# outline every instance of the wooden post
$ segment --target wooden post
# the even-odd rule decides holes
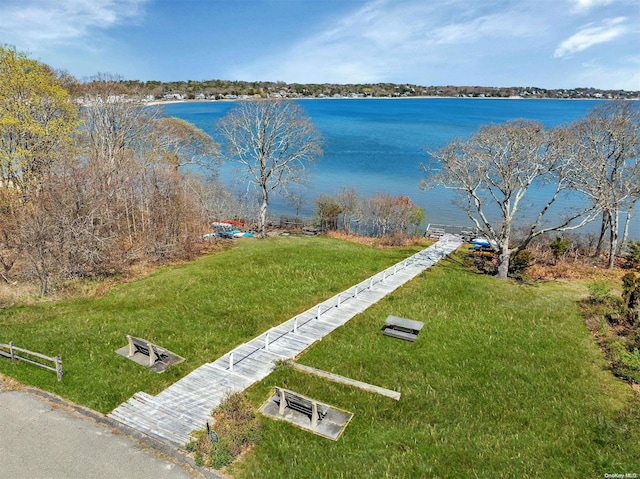
[[[318,412],[317,403],[314,401],[312,401],[312,410],[311,425],[311,429],[314,430],[316,429],[318,420]]]
[[[317,319],[320,319],[321,311],[321,305],[318,305],[317,315]]]
[[[229,370],[232,371],[233,371],[233,352],[229,353]]]
[[[371,277],[370,280],[369,288],[372,289],[373,285],[373,277]]]
[[[341,296],[342,295],[338,294],[337,299],[337,306],[339,309],[341,301]]]
[[[60,354],[55,357],[56,370],[57,376],[57,380],[60,381],[62,380],[63,376],[62,363]]]
[[[269,351],[269,334],[268,331],[265,335],[265,351]]]
[[[10,347],[10,355],[12,360],[16,360],[14,348],[13,343],[13,341],[10,341],[9,345]]]
[[[294,319],[293,332],[296,333],[297,333],[298,319],[297,315]]]
[[[285,394],[284,390],[280,389],[280,398],[279,411],[279,415],[284,415],[285,406],[286,406]]]
[[[357,298],[358,292],[358,287],[356,284],[355,289],[354,298]]]
[[[153,366],[158,359],[159,359],[156,353],[152,343],[147,342],[147,346],[149,351],[149,366]]]
[[[134,355],[134,346],[132,338],[130,335],[126,335],[128,342],[129,349],[128,354],[128,358],[132,358]]]

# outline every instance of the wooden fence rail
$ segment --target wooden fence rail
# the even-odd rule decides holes
[[[12,341],[8,344],[4,344],[0,343],[0,356],[8,358],[12,360],[19,360],[56,372],[58,381],[61,381],[63,376],[62,363],[60,355],[54,357],[50,357],[36,352],[14,346]],[[53,367],[47,364],[36,360],[37,359],[53,362]],[[18,353],[22,353],[32,357],[20,356]]]

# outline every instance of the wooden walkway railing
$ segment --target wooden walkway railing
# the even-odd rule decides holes
[[[460,237],[445,234],[437,243],[389,268],[336,295],[241,345],[211,363],[203,365],[155,396],[140,391],[111,412],[109,417],[137,430],[171,445],[182,447],[190,440],[189,432],[204,427],[207,421],[211,422],[210,412],[230,393],[241,391],[266,377],[275,367],[274,360],[294,359],[311,345],[351,319],[455,250],[463,243]]]

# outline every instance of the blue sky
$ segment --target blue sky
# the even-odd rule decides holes
[[[528,86],[551,88],[593,87],[605,89],[640,90],[640,2],[636,0],[0,0],[0,43],[10,45],[53,67],[65,70],[82,80],[99,73],[117,74],[127,79],[169,81],[214,79],[314,83],[367,83],[384,82],[435,85]]]

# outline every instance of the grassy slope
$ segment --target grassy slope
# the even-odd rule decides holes
[[[640,472],[640,409],[629,388],[613,378],[579,316],[575,301],[580,291],[571,285],[552,283],[531,287],[466,273],[451,261],[432,269],[323,340],[301,358],[304,363],[402,392],[399,402],[282,368],[249,391],[255,405],[259,405],[277,384],[356,413],[342,437],[337,443],[302,431],[282,422],[264,418],[265,438],[233,471],[239,478],[260,477],[346,477],[602,477],[606,473]],[[155,393],[196,367],[223,354],[240,343],[410,254],[407,250],[378,250],[317,237],[242,242],[238,248],[203,258],[191,264],[164,269],[149,278],[122,285],[101,298],[60,302],[0,310],[0,343],[9,341],[48,354],[62,354],[66,375],[62,384],[55,381],[55,374],[25,364],[0,361],[0,371],[105,413],[140,389]],[[124,344],[126,333],[148,338],[187,358],[186,362],[158,376],[113,353]],[[384,317],[389,313],[426,321],[418,342],[408,343],[383,336],[380,331]]]
[[[53,373],[24,363],[0,362],[0,370],[24,382],[40,387],[97,410],[107,412],[141,389],[155,394],[195,368],[218,357],[269,328],[415,252],[415,248],[406,250],[377,250],[351,243],[323,238],[291,238],[286,239],[240,242],[239,246],[198,260],[189,264],[162,269],[150,277],[119,286],[103,297],[41,304],[0,310],[0,343],[12,341],[18,346],[49,355],[61,354],[66,378],[59,384]],[[113,352],[126,344],[125,334],[146,338],[184,357],[188,360],[158,375]]]
[[[337,478],[366,477],[602,477],[606,473],[640,473],[640,402],[631,389],[613,377],[580,318],[575,301],[578,294],[574,286],[552,283],[531,287],[466,273],[450,262],[428,272],[332,334],[301,358],[302,363],[402,392],[399,402],[282,368],[251,390],[251,397],[258,406],[268,396],[270,388],[279,385],[356,413],[338,443],[317,437],[282,422],[264,419],[265,440],[232,470],[237,477]],[[425,327],[416,343],[408,343],[383,336],[379,330],[387,313],[425,321]]]

